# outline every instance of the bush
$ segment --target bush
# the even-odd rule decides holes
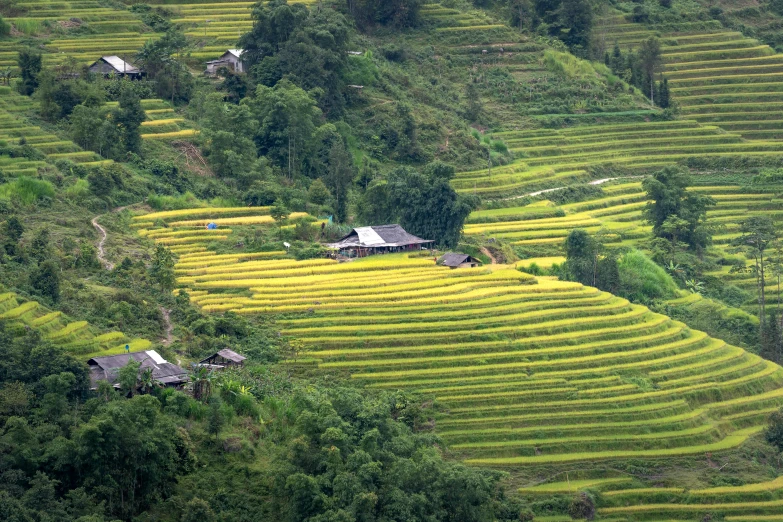
[[[23,176],[11,182],[0,186],[0,198],[7,199],[20,202],[22,204],[29,205],[42,200],[53,198],[55,194],[55,190],[52,184],[47,181],[35,179]]]
[[[620,295],[634,302],[648,303],[655,300],[675,298],[678,294],[678,287],[669,274],[662,268],[655,263],[643,253],[637,250],[633,250],[622,256],[619,261],[618,266],[620,274]]]

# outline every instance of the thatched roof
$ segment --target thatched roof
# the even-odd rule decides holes
[[[379,226],[359,227],[355,228],[347,235],[338,241],[327,245],[329,248],[340,249],[356,247],[365,248],[373,248],[396,247],[418,244],[425,244],[435,242],[432,240],[423,239],[408,233],[399,224],[392,224]]]

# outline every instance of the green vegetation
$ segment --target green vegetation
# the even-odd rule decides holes
[[[722,0],[543,0],[271,2],[69,2],[0,0],[0,454],[0,518],[14,520],[308,521],[399,520],[766,520],[783,513],[779,463],[783,336],[780,286],[783,161],[779,25],[783,17],[776,2],[733,3]],[[471,254],[484,265],[453,270],[436,264],[439,250],[347,259],[325,248],[355,227],[393,222],[449,251]],[[118,388],[88,383],[87,359],[126,351],[153,350],[186,370],[190,383],[180,391],[159,386],[150,370],[134,362],[117,370]],[[142,79],[90,72],[96,58],[113,55],[145,70]],[[194,365],[226,347],[247,357],[243,366],[221,370]],[[240,64],[213,62],[227,51],[240,48]]]

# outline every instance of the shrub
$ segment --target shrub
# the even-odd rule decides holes
[[[54,197],[55,190],[52,184],[47,181],[35,179],[23,176],[11,182],[0,186],[0,198],[14,200],[26,205],[32,204],[38,201]]]
[[[655,263],[643,253],[636,249],[627,253],[620,258],[618,265],[620,276],[620,295],[630,300],[644,303],[656,300],[675,298],[678,293],[678,287],[669,274],[662,268]]]

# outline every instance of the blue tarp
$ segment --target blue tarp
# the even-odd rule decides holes
[[[212,230],[216,229],[218,228],[216,224],[214,223],[210,223],[207,225],[207,229]]]

